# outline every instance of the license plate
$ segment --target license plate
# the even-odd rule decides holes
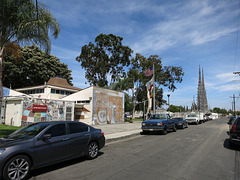
[[[153,129],[149,129],[149,131],[153,131]]]

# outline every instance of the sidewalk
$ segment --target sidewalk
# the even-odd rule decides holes
[[[139,134],[141,131],[141,122],[143,121],[134,121],[133,123],[125,122],[126,123],[115,124],[111,124],[97,125],[93,125],[94,129],[95,128],[101,129],[104,132],[106,140],[106,142],[108,142],[124,138],[133,136]]]

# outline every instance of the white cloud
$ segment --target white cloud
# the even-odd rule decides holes
[[[136,42],[133,46],[136,51],[143,53],[149,51],[163,50],[172,46],[183,43],[193,45],[197,45],[212,41],[229,34],[237,30],[236,27],[227,26],[228,22],[239,14],[235,11],[228,11],[231,9],[227,9],[225,3],[213,4],[208,3],[208,1],[187,1],[190,3],[183,2],[180,6],[176,7],[175,11],[171,11],[172,7],[166,6],[163,13],[168,13],[166,21],[160,21],[155,23],[153,27],[149,28],[147,32],[143,34],[141,40]]]

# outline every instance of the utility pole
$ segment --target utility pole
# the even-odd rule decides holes
[[[235,99],[240,97],[235,97],[234,93],[232,97],[230,95],[230,98],[233,98],[233,106],[234,116],[236,116],[236,100]]]

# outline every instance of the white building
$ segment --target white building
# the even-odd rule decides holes
[[[55,78],[51,78],[48,82],[43,85],[16,89],[14,90],[10,90],[4,98],[5,100],[2,107],[1,119],[1,123],[4,123],[8,125],[21,126],[30,123],[42,121],[63,120],[81,121],[90,124],[124,123],[124,94],[121,92],[111,90],[92,86],[85,89],[81,89],[76,87],[70,86],[65,79],[57,77]]]

